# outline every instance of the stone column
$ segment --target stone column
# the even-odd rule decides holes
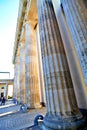
[[[85,121],[82,116],[78,109],[78,108],[72,82],[70,74],[68,65],[64,48],[59,29],[55,15],[53,7],[51,0],[37,0],[38,10],[39,28],[40,32],[40,36],[41,50],[43,67],[45,83],[46,96],[47,108],[47,113],[44,119],[44,124],[46,125],[42,125],[42,128],[46,130],[49,129],[51,130],[56,129],[56,130],[59,129],[76,129],[83,128],[85,124]]]
[[[6,99],[8,99],[8,83],[6,83]]]
[[[87,93],[87,88],[85,83],[84,80],[84,76],[83,78],[81,67],[79,62],[78,55],[75,48],[71,34],[67,24],[66,19],[63,8],[62,7],[61,5],[60,7],[60,1],[56,0],[54,0],[56,1],[52,0],[54,8],[54,9],[56,16],[59,27],[63,41],[64,46],[68,62],[69,66],[69,67],[71,74],[72,79],[75,93],[79,109],[80,109],[81,112],[81,109],[83,113],[86,117],[87,113],[86,111],[87,107],[87,96],[86,91]],[[82,2],[81,0],[80,2]],[[66,6],[65,4],[64,6]]]
[[[14,97],[18,98],[17,97],[17,74],[16,76],[17,70],[17,64],[16,59],[15,57],[14,69],[14,82],[13,91],[14,95],[13,93]]]
[[[22,103],[26,103],[26,96],[25,98],[26,94],[25,81],[25,41],[21,41],[20,46],[20,102]]]
[[[18,98],[17,97],[17,93],[16,88],[16,79],[17,81],[16,72],[16,61],[14,64],[14,80],[13,93],[14,97]]]
[[[83,86],[85,94],[86,100],[87,98],[87,93],[86,95],[87,87],[87,12],[86,1],[84,0],[83,1],[77,0],[61,0],[62,6],[64,11],[64,15],[65,15],[68,26],[73,40],[75,49],[77,53],[81,68],[82,73],[81,76],[83,84]],[[87,99],[86,102],[85,109],[87,109]]]
[[[30,22],[30,23],[27,22],[25,26],[26,26],[26,40],[25,55],[26,53],[25,60],[25,74],[26,90],[26,95],[27,101],[26,101],[30,109],[31,108],[35,108],[40,107],[40,97],[39,90],[38,75],[38,67],[36,50],[36,36],[34,28],[33,23]]]
[[[17,76],[16,81],[16,87],[17,95],[17,99],[20,103],[20,50],[18,45],[18,47],[16,59],[16,78]]]
[[[37,40],[37,47],[38,61],[38,72],[39,70],[38,77],[39,81],[40,95],[40,103],[43,105],[41,106],[45,106],[46,103],[45,94],[44,82],[43,73],[42,63],[41,52],[40,41],[39,32],[39,28],[37,24],[36,32],[37,36],[36,34]]]

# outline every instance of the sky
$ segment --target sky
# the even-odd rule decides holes
[[[12,62],[13,52],[13,48],[15,39],[15,35],[17,22],[18,12],[19,4],[19,0],[0,0],[0,72],[1,72],[5,71],[10,72],[10,78],[13,78],[14,76],[14,66]],[[0,79],[3,78],[7,77],[7,75],[3,74],[1,75],[0,73]]]

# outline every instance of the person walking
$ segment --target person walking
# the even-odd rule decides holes
[[[6,101],[5,97],[3,95],[1,105],[5,105],[5,101]]]
[[[17,101],[15,96],[13,99],[13,103],[17,105]]]

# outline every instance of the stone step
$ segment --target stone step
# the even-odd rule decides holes
[[[19,112],[19,110],[15,110],[13,111],[5,112],[1,114],[0,113],[0,117],[6,116],[11,114],[15,114],[15,113]]]

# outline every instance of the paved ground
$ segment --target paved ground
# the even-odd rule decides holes
[[[36,126],[37,127],[30,128],[26,128],[32,126],[34,123],[34,118],[39,114],[45,115],[46,110],[45,108],[37,109],[31,109],[27,110],[27,112],[25,113],[21,112],[20,109],[20,105],[16,105],[12,103],[14,102],[10,101],[5,103],[7,104],[6,105],[0,106],[0,130],[41,130],[41,128]],[[83,129],[86,130],[87,130],[87,128]]]
[[[21,112],[20,109],[20,105],[14,105],[11,101],[10,103],[6,103],[8,104],[4,106],[0,106],[0,130],[19,130],[23,128],[29,127],[29,126],[33,125],[33,122],[36,115],[40,114],[45,115],[46,108],[45,110],[45,108],[37,109],[31,109],[29,110],[25,113]]]

